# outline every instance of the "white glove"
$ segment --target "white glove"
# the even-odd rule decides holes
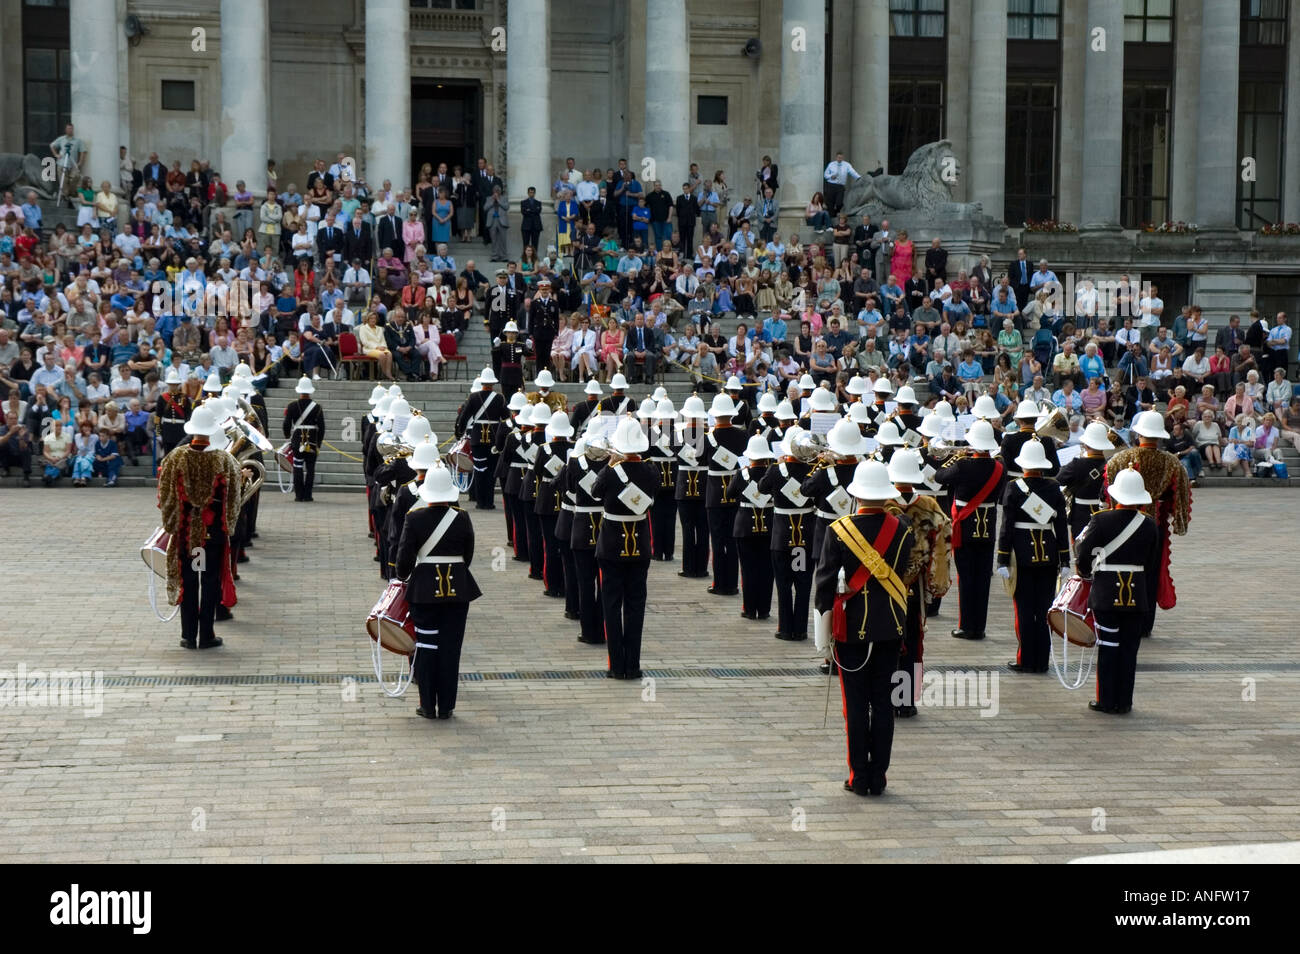
[[[1073,573],[1071,566],[1064,566],[1060,568],[1059,575],[1062,584],[1072,577]]]
[[[1010,572],[1010,568],[1006,566],[1001,566],[997,568],[996,572],[999,577],[1005,580],[1009,579],[1011,574]]]
[[[493,338],[493,346],[496,347],[500,345],[501,341],[500,337]]]

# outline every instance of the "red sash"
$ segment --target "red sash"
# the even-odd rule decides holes
[[[970,517],[976,510],[991,494],[1001,479],[1004,469],[1000,461],[994,460],[995,467],[990,477],[986,483],[966,505],[959,512],[955,499],[951,511],[953,525],[952,532],[952,544],[954,548],[961,545],[961,522]]]
[[[847,623],[845,607],[848,601],[854,598],[863,590],[871,575],[866,565],[861,565],[847,583],[848,588],[847,592],[835,596],[832,611],[831,623],[832,635],[835,641],[844,642],[847,638]],[[871,545],[873,549],[883,557],[888,550],[900,524],[899,520],[891,514],[886,514],[878,535]]]

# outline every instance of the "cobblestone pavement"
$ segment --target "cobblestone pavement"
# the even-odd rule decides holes
[[[227,646],[204,654],[177,647],[178,622],[156,622],[144,596],[147,575],[136,549],[157,521],[152,491],[0,490],[8,546],[0,600],[0,670],[103,670],[102,715],[67,706],[0,708],[0,823],[8,859],[38,861],[570,861],[1056,861],[1102,853],[1300,839],[1300,664],[1294,647],[1295,605],[1268,581],[1278,568],[1296,566],[1300,545],[1283,516],[1300,495],[1198,491],[1191,533],[1174,541],[1174,567],[1180,600],[1141,649],[1135,712],[1122,719],[1087,712],[1088,689],[1070,694],[1051,676],[1015,676],[1001,668],[1014,654],[1009,602],[995,582],[988,641],[972,644],[950,639],[956,599],[948,599],[927,640],[927,663],[997,676],[996,716],[972,706],[929,707],[897,729],[887,797],[867,800],[845,793],[843,724],[824,677],[816,675],[811,646],[774,640],[774,623],[741,621],[737,601],[705,597],[703,580],[683,582],[670,564],[654,564],[643,661],[654,681],[642,686],[590,678],[605,662],[601,649],[580,645],[559,601],[543,598],[522,564],[492,557],[505,532],[500,514],[474,514],[480,540],[474,569],[486,596],[472,606],[456,719],[433,723],[414,717],[415,698],[385,699],[373,681],[362,621],[381,588],[366,539],[360,495],[322,495],[308,508],[267,493],[253,562],[244,566],[235,621],[218,627]]]

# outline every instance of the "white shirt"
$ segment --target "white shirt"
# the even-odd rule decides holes
[[[1160,322],[1160,316],[1153,313],[1154,309],[1163,309],[1163,301],[1157,297],[1143,297],[1139,303],[1139,307],[1141,314],[1140,325],[1144,327],[1151,327],[1158,326]]]
[[[576,200],[580,202],[593,202],[597,200],[599,196],[599,187],[594,181],[586,180],[576,183]]]
[[[351,266],[345,270],[343,282],[345,286],[352,285],[362,285],[368,287],[371,283],[371,279],[368,272],[365,268],[356,268]]]
[[[860,174],[846,161],[832,161],[826,167],[824,174],[824,180],[830,184],[844,185],[850,177],[855,180],[861,178]]]
[[[1124,348],[1133,343],[1140,343],[1141,339],[1141,331],[1137,328],[1120,328],[1115,333],[1116,342],[1118,347]]]

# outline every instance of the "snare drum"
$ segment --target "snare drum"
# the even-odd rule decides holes
[[[170,539],[169,533],[159,526],[140,549],[141,557],[154,573],[163,579],[167,579],[167,551]]]
[[[378,601],[372,609],[365,625],[366,631],[372,640],[377,640],[382,647],[393,653],[410,656],[415,650],[415,630],[409,615],[405,582],[394,581],[389,583]]]
[[[465,435],[453,445],[448,455],[448,460],[453,470],[472,473],[474,464],[469,437]]]
[[[1057,594],[1047,614],[1048,625],[1055,634],[1066,638],[1069,642],[1082,647],[1092,647],[1096,642],[1094,614],[1089,606],[1089,599],[1092,583],[1076,575],[1068,579]]]
[[[291,442],[287,441],[276,450],[275,454],[280,470],[288,474],[293,474],[294,454]]]

